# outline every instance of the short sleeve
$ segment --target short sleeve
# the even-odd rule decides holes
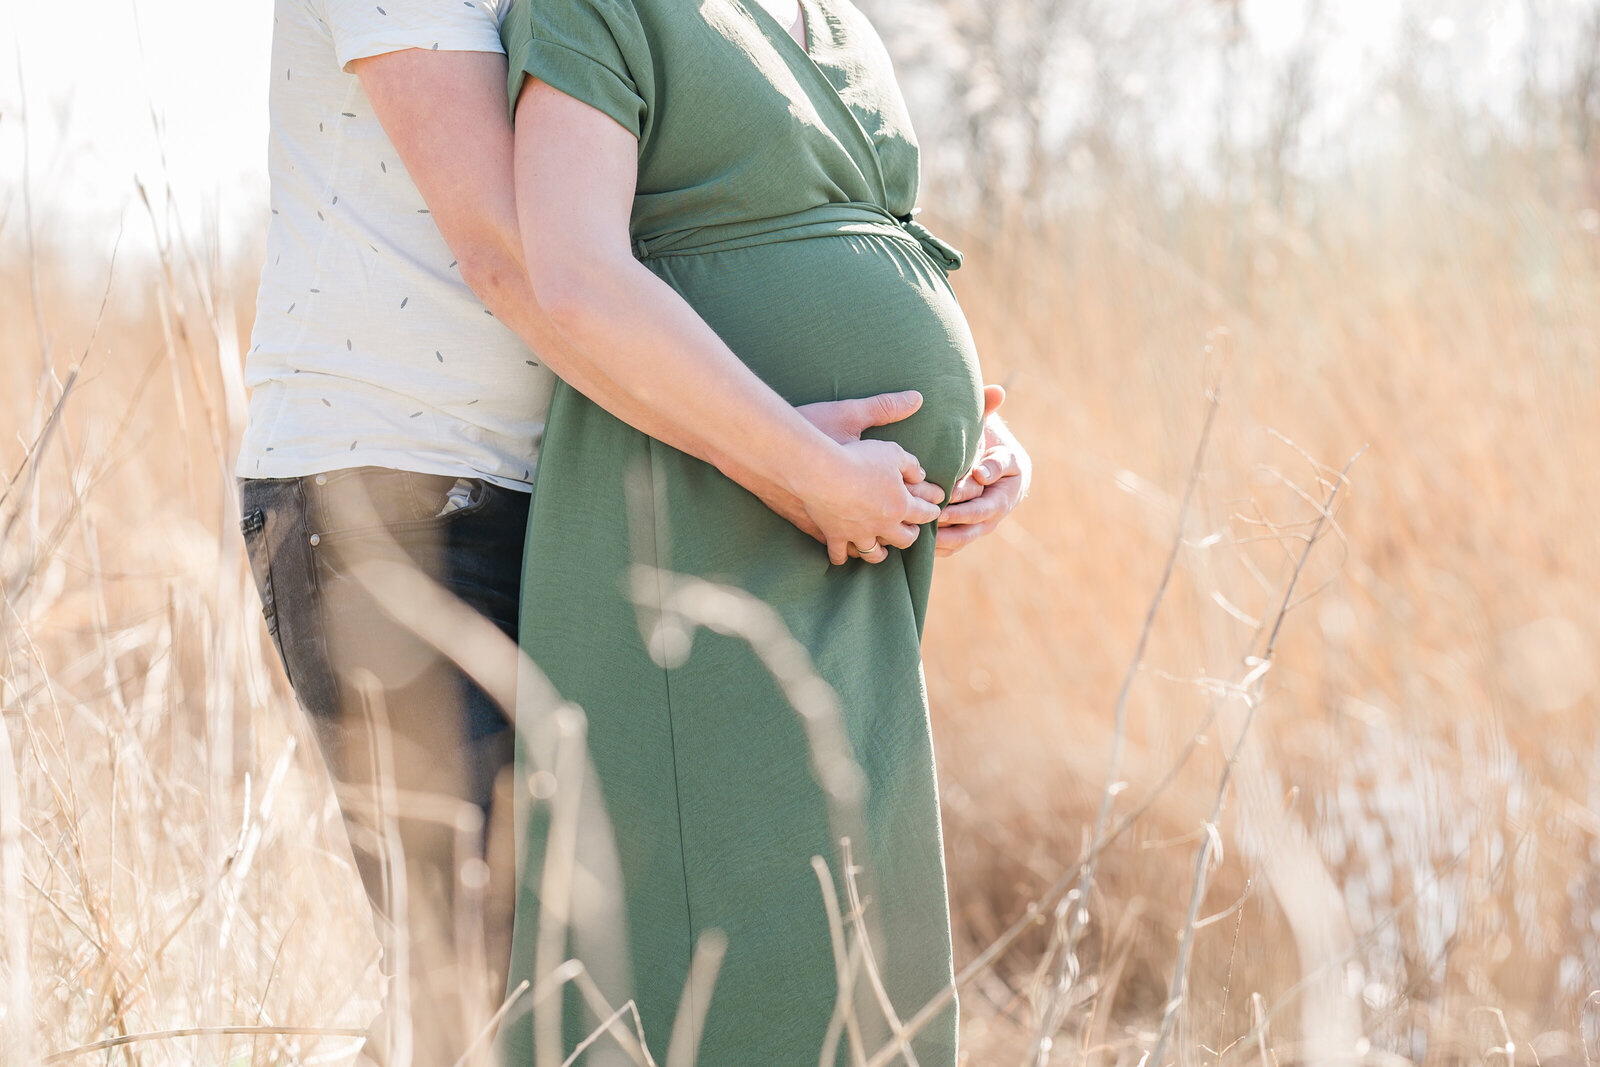
[[[451,51],[479,51],[497,53],[502,51],[496,8],[491,0],[325,0],[321,4],[339,66],[346,71],[353,60],[412,48]]]
[[[501,28],[504,47],[509,60],[508,94],[513,115],[520,90],[530,76],[606,114],[637,137],[642,137],[647,118],[651,65],[648,39],[633,0],[516,0]]]

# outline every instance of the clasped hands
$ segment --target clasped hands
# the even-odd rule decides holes
[[[915,542],[923,524],[938,519],[936,553],[950,555],[993,530],[1025,496],[1032,471],[1028,456],[996,414],[1006,394],[999,385],[984,388],[984,423],[982,447],[972,470],[946,494],[942,488],[928,481],[918,460],[893,442],[860,439],[865,428],[901,422],[921,406],[921,396],[913,391],[801,406],[798,411],[843,449],[836,463],[819,477],[819,484],[798,491],[798,506],[779,509],[800,528],[828,546],[830,560],[838,565],[855,556],[874,564],[887,558],[889,546],[906,548]]]

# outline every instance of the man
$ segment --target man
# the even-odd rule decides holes
[[[238,465],[245,535],[266,618],[298,698],[312,719],[343,808],[358,866],[387,932],[385,969],[396,978],[368,1052],[385,1063],[453,1064],[488,1020],[483,975],[504,972],[509,893],[509,821],[494,788],[511,758],[510,730],[496,704],[429,640],[382,609],[358,574],[368,561],[401,562],[442,586],[514,640],[528,502],[544,409],[558,373],[632,425],[718,466],[802,528],[816,530],[809,508],[774,469],[752,469],[720,450],[714,427],[684,425],[587,376],[539,309],[523,267],[511,180],[511,136],[498,25],[502,0],[276,0],[269,159],[273,214],[246,377],[254,392]],[[994,528],[1026,491],[1027,458],[992,413],[1003,394],[991,386],[985,455],[940,517],[939,548],[951,553]],[[804,420],[840,442],[913,413],[916,394],[895,394],[792,409],[750,374],[727,387],[729,418],[746,426]],[[490,821],[487,869],[480,857],[485,816]]]

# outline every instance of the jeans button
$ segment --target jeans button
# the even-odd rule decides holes
[[[325,474],[317,474],[314,479],[315,483],[319,486],[326,485],[327,479]]]
[[[310,545],[314,547],[320,544],[320,535],[314,533],[310,536],[309,541]]]

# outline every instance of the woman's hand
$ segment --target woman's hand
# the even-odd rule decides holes
[[[859,440],[868,427],[890,425],[913,415],[923,403],[919,392],[908,390],[867,397],[818,402],[800,406],[797,410],[806,420],[837,444],[846,445]],[[735,463],[725,465],[725,471],[756,495],[770,509],[819,542],[827,544],[827,537],[811,516],[800,498],[771,481],[758,478]],[[931,482],[921,481],[908,487],[911,493],[933,504],[942,503],[942,490]],[[868,562],[880,562],[888,556],[887,549],[874,543],[864,554],[855,543],[848,545],[849,555],[866,558]]]
[[[860,398],[819,402],[798,406],[799,413],[834,441],[841,444],[859,440],[868,427],[890,425],[908,418],[922,407],[922,395],[914,389]]]
[[[865,561],[875,563],[887,559],[887,546],[908,548],[916,541],[921,526],[937,518],[944,490],[928,482],[920,462],[895,442],[876,440],[851,440],[837,446],[829,462],[813,469],[807,481],[794,487],[808,518],[822,534],[832,564],[845,564],[853,548]]]
[[[994,530],[1026,494],[1031,480],[1031,459],[996,413],[1006,395],[999,385],[985,386],[985,414],[983,448],[971,472],[957,483],[939,519],[936,553],[942,556],[950,555]]]
[[[858,441],[867,427],[889,425],[907,418],[921,408],[922,396],[915,389],[862,398],[809,404],[797,408],[809,421],[835,441],[842,444]],[[853,541],[847,547],[849,555],[874,564],[888,558],[887,546],[874,542],[865,548]],[[924,479],[908,486],[911,493],[925,501],[937,505],[943,502],[943,489]],[[810,524],[813,535],[826,543],[826,538]]]

